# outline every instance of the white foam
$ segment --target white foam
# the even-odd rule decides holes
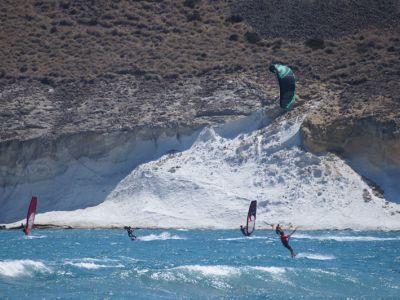
[[[186,281],[186,277],[182,275],[176,274],[170,271],[158,271],[160,272],[155,272],[150,275],[150,277],[154,280],[173,281]],[[138,274],[142,274],[140,273],[138,272]],[[145,271],[144,273],[146,273]]]
[[[180,266],[173,269],[184,270],[201,273],[206,276],[235,276],[243,273],[247,273],[253,271],[258,271],[265,272],[269,273],[273,275],[278,275],[282,274],[286,272],[286,268],[280,267],[275,267],[253,266],[241,266],[235,267],[237,266],[217,265],[188,265],[184,266]]]
[[[236,275],[240,273],[240,269],[237,267],[228,266],[220,265],[212,265],[208,266],[198,265],[186,265],[188,266],[183,266],[177,267],[174,269],[182,270],[186,270],[194,272],[198,272],[206,276],[229,276]]]
[[[331,255],[326,255],[315,253],[298,253],[296,256],[296,258],[304,258],[316,260],[332,260],[336,258],[335,256]]]
[[[118,256],[122,259],[121,260],[125,261],[129,261],[130,262],[135,263],[139,261],[138,259],[128,256]]]
[[[47,236],[45,235],[38,235],[40,236],[32,235],[28,235],[23,237],[26,239],[40,239],[47,238]]]
[[[106,258],[104,259],[84,258],[80,259],[77,259],[67,260],[66,259],[65,264],[80,268],[89,269],[110,268],[121,268],[125,267],[124,265],[120,263],[119,264],[117,260],[109,259]]]
[[[239,266],[217,265],[185,265],[153,272],[146,269],[142,270],[137,270],[137,273],[144,276],[149,276],[153,280],[174,281],[196,283],[205,279],[209,285],[219,289],[227,289],[231,288],[230,281],[232,279],[243,276],[247,277],[251,276],[251,278],[255,277],[261,280],[268,281],[272,280],[286,283],[291,285],[292,284],[284,275],[286,271],[291,268],[275,267],[253,266]],[[270,276],[266,276],[267,273]]]
[[[104,265],[92,263],[85,263],[83,262],[79,263],[67,262],[66,264],[72,265],[76,267],[88,269],[93,269],[106,268],[115,267],[113,266]],[[123,267],[123,265],[119,266],[114,266],[117,267]]]
[[[312,272],[324,274],[332,276],[339,276],[339,274],[335,273],[335,272],[322,269],[318,268],[308,268],[310,269],[306,269]]]
[[[286,272],[286,269],[282,267],[263,267],[257,266],[255,267],[251,267],[251,269],[252,269],[260,271],[267,272],[271,274],[276,275],[282,274]]]
[[[179,235],[172,235],[168,232],[163,232],[163,233],[156,235],[158,234],[152,234],[138,238],[138,240],[143,241],[147,241],[164,240],[185,240],[186,238],[178,236]]]
[[[33,274],[37,272],[44,273],[52,273],[51,269],[46,266],[43,262],[31,260],[7,260],[3,261],[0,261],[0,275],[9,277],[28,276],[33,276]]]
[[[367,242],[374,241],[387,241],[400,240],[400,237],[386,237],[388,238],[383,237],[363,236],[351,236],[329,235],[325,235],[321,236],[304,234],[297,234],[292,238],[305,239],[322,240],[333,240],[343,242],[356,242],[363,241]]]
[[[238,237],[236,238],[220,238],[216,240],[221,241],[233,241],[240,240],[244,240],[247,238],[243,237]]]
[[[228,238],[220,238],[216,240],[223,241],[227,241],[244,240],[248,240],[265,239],[270,239],[270,237],[262,236],[256,236],[252,237],[244,237]]]

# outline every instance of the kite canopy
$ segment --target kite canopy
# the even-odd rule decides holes
[[[281,108],[288,109],[291,105],[295,99],[295,84],[296,80],[293,71],[288,67],[284,65],[278,64],[271,64],[269,68],[270,72],[275,73],[277,76],[280,88],[280,104]]]

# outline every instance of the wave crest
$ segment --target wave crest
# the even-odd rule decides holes
[[[0,275],[3,276],[9,277],[28,276],[32,276],[36,273],[52,273],[51,269],[49,268],[43,263],[39,261],[29,260],[7,260],[3,261],[0,261]]]

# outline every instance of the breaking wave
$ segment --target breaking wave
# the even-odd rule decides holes
[[[89,269],[110,268],[121,268],[126,267],[122,264],[118,263],[119,262],[117,260],[107,259],[105,259],[83,258],[81,259],[75,259],[67,260],[66,259],[65,264],[80,268]]]
[[[25,276],[32,276],[36,273],[50,273],[53,271],[43,263],[39,261],[29,260],[7,260],[3,261],[0,261],[0,276],[12,277]]]

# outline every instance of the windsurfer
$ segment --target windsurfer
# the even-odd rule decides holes
[[[26,234],[26,230],[25,226],[21,223],[20,227],[24,233],[25,234]]]
[[[241,231],[244,236],[248,237],[254,232],[255,228],[256,215],[257,207],[257,200],[253,200],[250,204],[247,216],[247,221],[245,226],[241,225],[240,228]]]
[[[24,230],[25,235],[29,235],[32,229],[33,229],[35,216],[36,212],[37,204],[37,197],[33,196],[32,196],[30,204],[28,210],[26,221],[26,227],[25,225],[23,232]],[[23,226],[22,223],[21,225]]]
[[[276,227],[276,235],[277,233],[280,237],[282,243],[284,247],[288,249],[290,252],[292,257],[295,257],[296,255],[293,250],[292,248],[289,244],[289,240],[292,235],[296,230],[296,229],[292,231],[289,235],[285,235],[283,230],[282,229],[279,224]]]
[[[248,236],[249,236],[248,232],[247,227],[242,227],[244,226],[240,225],[240,229],[243,235]]]

